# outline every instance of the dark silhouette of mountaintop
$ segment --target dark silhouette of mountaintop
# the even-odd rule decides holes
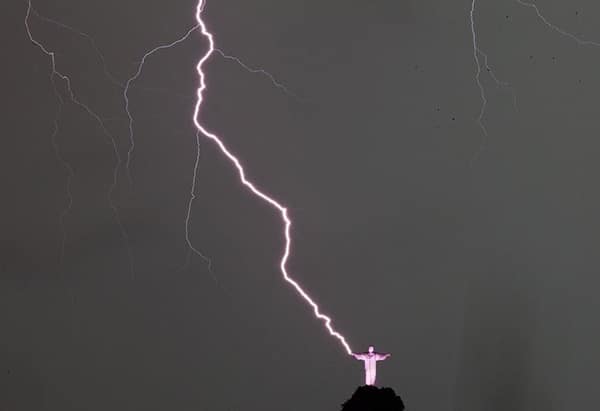
[[[351,398],[342,405],[342,411],[403,411],[405,408],[402,399],[396,394],[392,388],[378,388],[374,386],[360,386],[354,393]]]

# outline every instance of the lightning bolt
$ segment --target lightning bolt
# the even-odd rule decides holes
[[[107,128],[101,117],[87,105],[80,101],[73,90],[71,80],[69,76],[60,72],[57,68],[55,52],[49,50],[39,41],[34,38],[29,24],[29,20],[33,10],[31,0],[27,1],[27,9],[24,22],[27,34],[30,41],[49,57],[51,65],[50,78],[54,91],[58,101],[59,111],[54,122],[54,130],[51,138],[58,160],[68,169],[67,190],[68,204],[61,214],[60,219],[61,228],[63,235],[63,243],[61,247],[61,257],[64,252],[64,244],[66,240],[66,231],[64,225],[64,221],[71,209],[73,201],[73,197],[70,188],[73,175],[73,169],[60,154],[56,139],[58,132],[58,120],[64,102],[57,88],[55,79],[58,77],[64,82],[70,101],[89,115],[99,126],[112,148],[115,160],[115,163],[112,174],[112,181],[108,190],[108,202],[123,239],[126,245],[130,268],[132,277],[135,275],[132,250],[129,244],[129,239],[119,214],[118,209],[113,199],[113,195],[118,183],[118,175],[121,164],[122,163],[116,140],[112,134]]]
[[[185,237],[189,250],[200,257],[206,263],[209,272],[216,284],[220,286],[219,282],[212,268],[212,260],[193,245],[190,232],[190,225],[192,217],[192,210],[194,201],[196,197],[196,192],[197,176],[201,150],[200,145],[200,130],[196,134],[196,156],[195,160],[188,204],[185,221]],[[236,56],[228,55],[221,50],[215,47],[214,51],[220,55],[225,59],[233,61],[251,74],[260,74],[268,78],[274,86],[282,91],[289,96],[298,99],[297,95],[289,90],[284,84],[279,82],[271,73],[261,68],[253,68],[249,66]],[[190,264],[190,253],[188,256],[184,269]],[[223,289],[226,294],[228,292]],[[197,24],[195,27],[199,27]]]
[[[62,110],[63,99],[56,87],[55,77],[64,81],[71,101],[82,109],[97,122],[113,147],[115,162],[113,181],[109,189],[109,203],[122,234],[127,243],[133,274],[133,261],[127,235],[119,217],[118,210],[111,197],[118,183],[118,175],[122,162],[115,139],[105,125],[101,117],[77,98],[72,88],[70,78],[57,70],[55,54],[34,38],[29,27],[30,14],[35,14],[41,19],[77,33],[87,39],[102,61],[105,75],[116,85],[123,89],[125,111],[129,120],[129,146],[126,164],[128,176],[131,182],[130,165],[135,147],[134,130],[134,120],[130,110],[129,91],[141,74],[146,60],[158,51],[173,47],[189,38],[193,32],[199,29],[201,33],[208,41],[209,47],[198,63],[197,68],[200,84],[197,90],[197,98],[192,121],[197,128],[196,141],[197,150],[186,218],[186,240],[190,249],[205,260],[211,271],[211,261],[192,244],[189,228],[196,188],[198,166],[200,158],[200,138],[202,134],[214,143],[237,170],[241,184],[280,213],[283,225],[284,249],[280,262],[280,268],[283,278],[312,309],[316,318],[321,321],[331,336],[337,339],[348,354],[352,352],[345,338],[333,328],[331,318],[323,313],[317,304],[309,295],[288,273],[287,264],[291,250],[291,230],[292,222],[285,207],[246,178],[246,173],[240,161],[225,145],[217,135],[207,130],[200,122],[199,115],[203,102],[203,95],[206,88],[205,75],[202,67],[215,53],[221,55],[224,59],[233,61],[250,73],[261,74],[269,78],[273,85],[290,96],[297,97],[292,92],[267,71],[250,67],[238,58],[230,55],[215,47],[213,36],[208,30],[202,18],[205,0],[199,0],[196,10],[196,24],[181,37],[173,42],[157,46],[144,54],[134,74],[124,84],[118,81],[108,70],[104,56],[92,37],[81,31],[59,22],[39,15],[32,7],[31,0],[29,0],[25,20],[25,24],[30,41],[50,58],[52,68],[50,77],[59,102],[52,139],[57,157],[67,170],[69,175],[67,183],[68,201],[67,207],[61,216],[61,224],[72,207],[72,198],[70,184],[74,171],[61,155],[56,139],[59,129],[59,121]],[[67,233],[63,230],[64,239]]]
[[[216,51],[213,34],[207,28],[202,16],[206,0],[199,0],[196,11],[196,20],[202,34],[208,42],[208,49],[196,66],[199,78],[199,86],[197,90],[197,99],[193,116],[193,122],[200,133],[217,145],[222,153],[237,170],[241,184],[247,188],[250,192],[271,206],[280,214],[283,225],[283,234],[285,241],[284,251],[280,261],[280,271],[285,281],[291,285],[302,299],[311,307],[316,318],[322,321],[329,334],[340,342],[349,355],[352,351],[345,338],[333,328],[331,318],[322,313],[318,305],[298,283],[291,278],[287,270],[287,262],[289,258],[291,249],[291,230],[292,222],[288,214],[288,209],[271,196],[255,186],[255,184],[247,179],[245,170],[240,161],[225,145],[220,137],[206,129],[200,121],[199,116],[204,99],[204,92],[207,87],[205,74],[203,70],[204,65]]]

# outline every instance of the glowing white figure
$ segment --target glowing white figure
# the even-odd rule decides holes
[[[384,354],[375,352],[373,346],[368,347],[368,352],[364,353],[351,353],[351,355],[358,360],[364,361],[365,369],[365,385],[375,385],[376,373],[376,365],[377,361],[382,361],[386,359],[392,355],[388,353]]]

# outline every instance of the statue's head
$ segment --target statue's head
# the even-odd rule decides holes
[[[370,354],[374,352],[374,348],[373,346],[369,346],[368,351]]]

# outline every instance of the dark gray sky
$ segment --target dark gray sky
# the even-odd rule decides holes
[[[593,409],[598,406],[595,384],[600,367],[597,294],[599,269],[598,112],[600,47],[584,47],[545,26],[532,9],[511,1],[478,0],[475,14],[479,45],[497,77],[513,87],[499,87],[484,67],[481,79],[488,102],[483,120],[489,132],[486,138],[476,123],[481,104],[469,22],[470,1],[209,0],[204,16],[220,48],[254,67],[265,68],[301,98],[289,98],[266,79],[216,55],[207,66],[208,86],[202,120],[242,158],[251,178],[290,207],[294,223],[294,251],[289,266],[358,352],[370,344],[395,355],[378,369],[379,382],[400,392],[410,410],[500,410]],[[363,380],[361,363],[350,360],[280,276],[281,224],[275,211],[240,188],[236,174],[217,149],[203,138],[191,230],[194,245],[212,258],[217,287],[203,260],[194,257],[188,267],[184,223],[195,156],[195,135],[191,118],[197,79],[194,66],[207,47],[200,35],[150,58],[130,94],[136,141],[130,186],[122,169],[113,197],[129,239],[125,243],[107,200],[115,157],[96,122],[66,99],[55,140],[62,157],[75,170],[71,181],[72,205],[64,217],[65,249],[61,259],[61,215],[67,207],[68,174],[53,150],[52,133],[57,104],[49,78],[49,58],[29,42],[24,25],[26,2],[15,0],[2,4],[8,43],[3,52],[4,122],[1,153],[0,410],[335,410]],[[194,24],[195,1],[33,1],[39,13],[90,34],[104,53],[109,70],[122,82],[132,75],[143,53],[156,45],[176,39]],[[58,70],[71,76],[74,93],[104,119],[124,157],[129,143],[121,89],[106,79],[100,60],[87,39],[31,16],[32,34],[57,54]],[[548,20],[584,39],[599,39],[600,6],[593,0],[536,2]],[[135,275],[129,269],[128,246],[134,259]]]

